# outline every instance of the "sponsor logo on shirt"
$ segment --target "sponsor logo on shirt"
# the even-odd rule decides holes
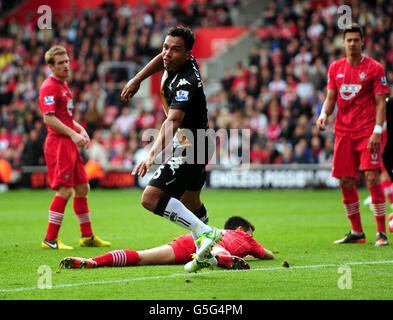
[[[180,79],[176,87],[182,86],[185,85],[190,85],[190,81],[189,83],[186,79],[182,78],[183,79]]]
[[[44,104],[47,105],[51,105],[55,103],[54,96],[45,96],[44,99]]]
[[[73,102],[72,100],[68,100],[67,105],[67,110],[69,115],[71,116],[73,115],[73,111],[74,107]]]
[[[351,99],[361,90],[362,86],[359,84],[342,84],[339,91],[342,98],[342,99],[346,100],[350,100]]]
[[[176,91],[176,93],[175,100],[180,102],[181,101],[188,101],[188,99],[189,91],[183,90],[180,90]]]

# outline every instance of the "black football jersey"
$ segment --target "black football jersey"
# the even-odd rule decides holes
[[[161,96],[163,103],[163,105],[166,115],[169,111],[169,109],[179,109],[184,111],[185,115],[181,124],[181,128],[185,128],[194,132],[198,129],[208,129],[208,124],[206,98],[204,93],[202,81],[197,63],[194,57],[192,56],[178,71],[174,72],[165,69],[161,83]]]

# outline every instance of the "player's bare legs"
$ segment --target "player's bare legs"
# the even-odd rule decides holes
[[[73,190],[72,192],[72,187],[64,186],[59,186],[58,190],[56,191],[56,195],[65,198],[67,200],[72,196]]]
[[[198,238],[198,242],[200,242],[200,246],[197,245],[197,259],[200,260],[206,259],[208,255],[211,256],[210,251],[214,244],[220,240],[223,235],[223,231],[208,226],[197,217],[180,201],[175,198],[171,197],[166,193],[160,189],[149,184],[144,191],[141,202],[146,209],[158,215],[162,216],[175,223],[195,233]]]
[[[144,208],[152,212],[154,212],[155,208],[156,208],[160,198],[166,194],[165,192],[158,188],[150,186],[147,186],[144,191],[142,195],[142,198],[141,203]]]
[[[195,211],[199,209],[202,205],[202,202],[200,198],[201,190],[194,191],[186,190],[182,196],[181,196],[180,200],[189,210],[194,212]]]
[[[386,207],[385,196],[382,187],[380,183],[380,175],[379,170],[365,170],[364,174],[367,186],[370,191],[372,202],[372,207],[377,224],[377,239],[375,245],[379,247],[388,245],[388,242],[386,234]]]
[[[145,189],[143,193],[141,202],[144,208],[150,211],[162,216],[189,230],[196,232],[199,236],[204,233],[211,231],[211,228],[206,225],[202,222],[180,201],[172,197],[168,196],[165,192],[158,188],[153,186],[148,185]],[[200,201],[199,203],[201,205]]]
[[[77,257],[65,257],[60,263],[61,268],[73,269],[90,268],[109,266],[118,267],[149,265],[172,265],[176,263],[175,254],[173,248],[167,244],[154,248],[140,251],[128,250],[115,250],[94,258],[89,259]]]
[[[173,249],[170,245],[166,244],[159,247],[154,248],[141,251],[137,251],[139,255],[139,261],[135,264],[138,265],[168,265],[175,264],[175,254]]]
[[[90,186],[87,182],[85,185],[85,183],[83,184],[75,185],[73,189],[74,189],[75,197],[87,197],[90,190]]]
[[[209,219],[207,210],[206,209],[200,198],[201,190],[192,191],[190,190],[186,190],[180,198],[180,200],[186,207],[188,209],[193,212],[194,215],[200,219],[203,223],[208,224]]]

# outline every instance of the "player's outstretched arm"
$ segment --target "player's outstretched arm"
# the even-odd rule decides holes
[[[270,260],[275,259],[274,254],[269,250],[265,248],[264,247],[264,252],[263,256],[260,256],[257,254],[254,255],[250,254],[244,257],[245,258],[255,258],[263,260]]]
[[[261,259],[266,260],[274,259],[275,258],[273,253],[269,250],[265,248],[264,249],[264,253],[263,257],[259,258]]]
[[[128,81],[126,85],[123,89],[121,95],[121,99],[124,101],[129,101],[138,91],[140,87],[140,83],[147,78],[154,74],[163,70],[164,69],[164,65],[162,57],[162,53],[160,53],[155,57],[139,72],[135,76],[135,77]]]

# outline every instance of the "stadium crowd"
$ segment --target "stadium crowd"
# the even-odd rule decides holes
[[[217,1],[193,2],[186,10],[170,2],[170,6],[162,8],[154,2],[149,6],[140,5],[132,9],[125,3],[118,7],[106,4],[95,10],[76,11],[55,22],[52,30],[40,30],[32,23],[22,25],[13,20],[0,19],[0,31],[2,36],[14,39],[4,43],[0,49],[0,158],[8,160],[15,169],[25,165],[44,165],[42,146],[46,134],[37,98],[40,85],[50,72],[44,61],[44,53],[51,45],[60,44],[66,47],[70,56],[73,75],[69,83],[73,93],[76,120],[86,127],[91,139],[91,145],[83,155],[86,159],[96,159],[104,169],[133,167],[139,160],[146,144],[140,138],[144,128],[159,127],[164,116],[159,96],[151,97],[150,104],[140,99],[127,104],[119,99],[122,86],[116,86],[116,77],[107,76],[105,90],[100,85],[97,68],[101,61],[132,61],[142,65],[159,52],[165,32],[171,25],[184,24],[193,28],[232,25],[230,11],[239,1]],[[251,130],[251,146],[250,159],[253,164],[331,163],[333,152],[333,118],[329,119],[329,131],[318,133],[314,125],[324,99],[327,69],[330,62],[343,56],[340,33],[336,26],[338,2],[333,0],[320,1],[277,0],[269,2],[269,8],[260,13],[260,26],[255,31],[258,42],[249,57],[222,75],[221,90],[210,90],[208,82],[205,88],[208,103],[210,127],[216,129],[246,128]],[[375,5],[363,0],[352,3],[352,20],[360,23],[365,29],[365,54],[378,60],[384,66],[390,88],[393,83],[393,4],[388,0],[378,0]]]

